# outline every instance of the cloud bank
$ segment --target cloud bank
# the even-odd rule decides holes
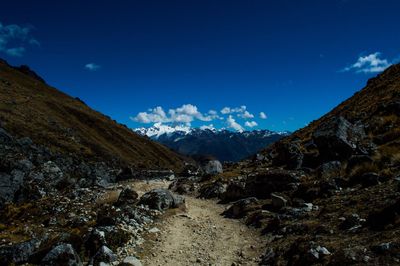
[[[131,120],[135,122],[147,124],[156,124],[154,123],[191,126],[192,122],[205,123],[199,127],[205,129],[214,129],[214,122],[224,127],[238,131],[244,131],[244,128],[241,123],[244,123],[244,127],[252,128],[257,127],[258,123],[254,120],[255,116],[247,110],[247,107],[243,105],[239,107],[225,107],[219,112],[213,109],[204,112],[200,111],[198,107],[192,104],[185,104],[179,107],[167,110],[160,106],[151,108],[144,112],[140,112],[135,116],[130,117]]]

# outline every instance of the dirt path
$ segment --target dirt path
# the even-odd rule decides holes
[[[167,213],[164,218],[154,225],[154,232],[149,234],[147,243],[146,251],[142,258],[143,265],[169,265],[173,266],[186,265],[257,265],[258,259],[266,247],[266,242],[265,238],[261,237],[257,231],[249,228],[237,220],[227,219],[220,215],[224,210],[225,206],[216,204],[216,202],[209,200],[203,200],[186,196],[186,211],[182,212]]]

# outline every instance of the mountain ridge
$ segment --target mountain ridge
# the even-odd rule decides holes
[[[155,168],[179,169],[183,167],[183,157],[158,144],[131,131],[125,126],[118,123],[107,116],[92,109],[79,99],[70,96],[46,84],[44,80],[27,66],[13,67],[4,60],[0,60],[0,82],[3,92],[0,96],[0,120],[4,128],[15,136],[31,138],[35,143],[44,145],[57,152],[66,153],[73,153],[79,156],[95,160],[101,160],[106,159],[124,165],[130,165],[136,168],[146,167]]]
[[[289,134],[288,132],[276,132],[268,130],[256,130],[239,132],[225,129],[203,128],[192,128],[184,126],[179,126],[173,127],[166,125],[157,124],[148,128],[139,128],[134,131],[160,143],[182,154],[192,156],[197,155],[212,156],[224,162],[231,161],[238,161],[256,153],[267,145]]]

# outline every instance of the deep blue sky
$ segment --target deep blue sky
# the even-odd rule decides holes
[[[246,120],[238,117],[236,112],[230,115],[244,128],[245,121],[256,121],[260,127],[276,130],[294,130],[319,117],[363,87],[368,79],[400,57],[399,13],[400,1],[365,0],[309,1],[270,1],[262,0],[222,1],[212,0],[150,1],[3,1],[0,10],[0,22],[3,28],[3,39],[6,27],[13,24],[29,29],[25,37],[9,38],[6,45],[0,46],[0,56],[13,64],[27,64],[39,73],[49,84],[85,101],[92,107],[131,127],[152,125],[134,122],[129,118],[160,105],[166,112],[186,104],[196,105],[203,114],[212,109],[219,111],[224,107],[238,107],[244,105],[256,118]],[[198,126],[211,123],[217,127],[228,126],[224,120],[205,122],[196,120],[191,125]],[[22,47],[26,50],[18,54],[9,49]],[[90,63],[101,67],[93,70],[84,67]],[[258,114],[262,111],[267,114],[268,119],[260,119]],[[229,115],[217,114],[225,118]]]

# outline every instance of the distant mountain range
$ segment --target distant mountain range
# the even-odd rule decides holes
[[[285,136],[289,135],[289,132],[276,132],[268,130],[258,130],[238,132],[234,132],[224,129],[219,130],[207,128],[193,128],[182,126],[171,127],[167,125],[157,124],[148,128],[138,128],[134,131],[141,135],[146,136],[182,154],[191,156],[200,155],[212,156],[223,162],[230,161],[236,162],[256,153],[270,144],[280,139]]]

